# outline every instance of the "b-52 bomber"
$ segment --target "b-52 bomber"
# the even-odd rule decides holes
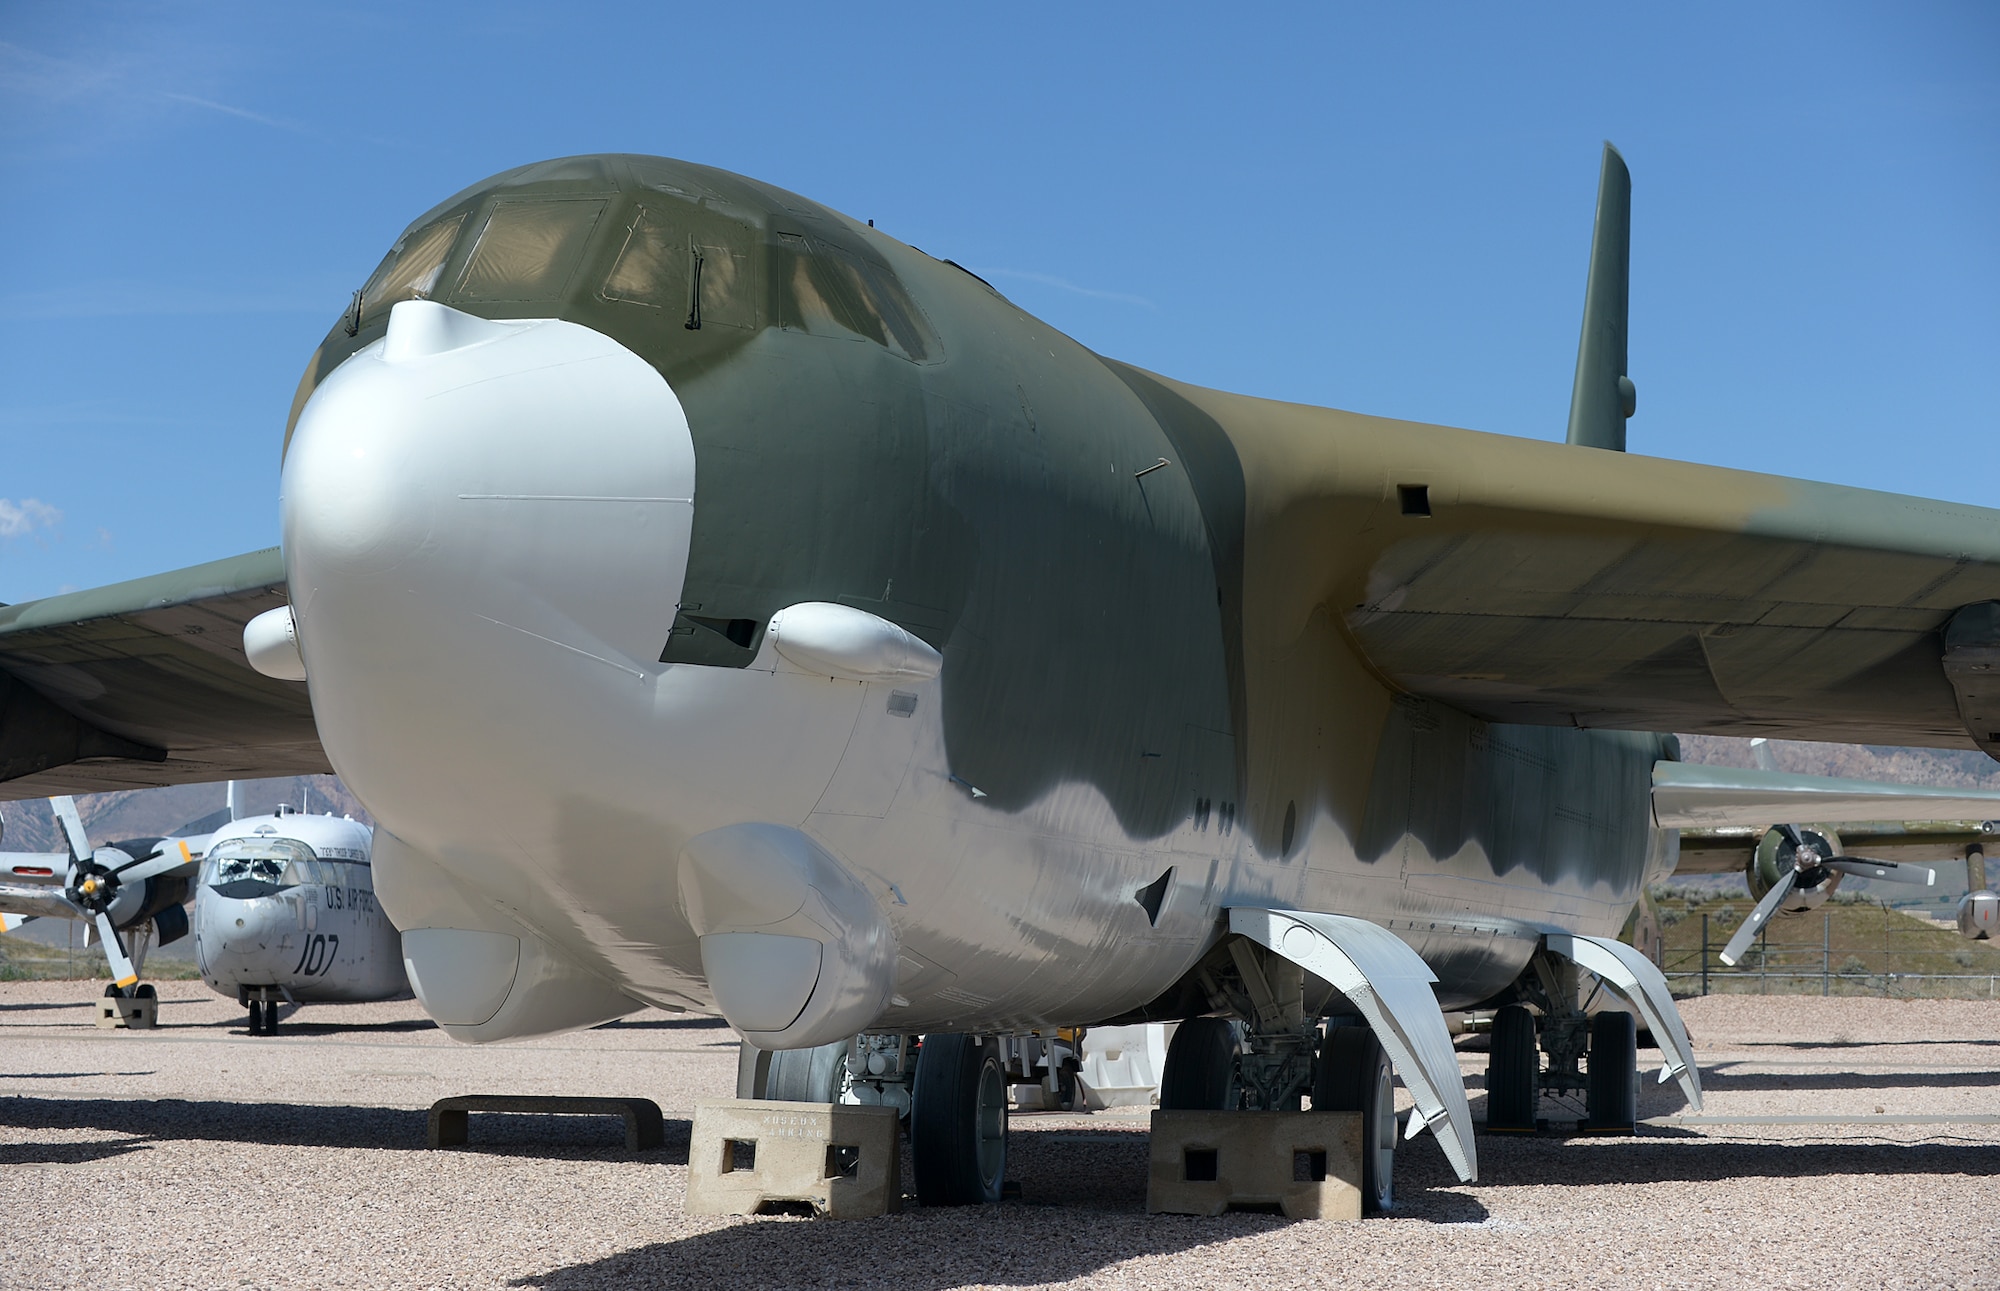
[[[1394,1070],[1460,1177],[1476,1177],[1471,1113],[1441,1010],[1497,1008],[1488,1120],[1503,1124],[1547,1088],[1583,1088],[1594,1123],[1631,1122],[1635,1055],[1631,1014],[1580,1015],[1578,985],[1594,976],[1630,1001],[1690,1100],[1700,1098],[1695,1061],[1659,971],[1614,936],[1648,884],[1674,871],[1678,828],[1837,821],[1856,804],[1765,771],[1688,767],[1668,730],[2000,750],[2000,512],[1625,453],[1637,392],[1626,370],[1629,177],[1606,148],[1567,442],[1530,440],[1264,400],[1194,387],[1090,352],[965,270],[801,196],[718,169],[637,155],[578,156],[510,170],[450,198],[409,225],[309,360],[283,440],[281,548],[0,611],[0,778],[8,795],[336,770],[377,821],[374,876],[424,1007],[454,1037],[476,1043],[585,1027],[648,1005],[718,1010],[779,1073],[821,1046],[848,1046],[857,1097],[909,1102],[916,1191],[926,1205],[995,1199],[1005,1172],[1000,1036],[1056,1026],[1180,1019],[1161,1094],[1170,1107],[1343,1107],[1365,1113],[1368,1203],[1392,1197]],[[1956,791],[1902,803],[1878,786],[1865,818],[1993,819],[1995,796]]]

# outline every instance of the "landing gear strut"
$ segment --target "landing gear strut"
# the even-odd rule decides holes
[[[264,987],[239,987],[239,1001],[248,1007],[248,1035],[275,1036],[278,1032],[278,1009],[283,998],[278,988]]]

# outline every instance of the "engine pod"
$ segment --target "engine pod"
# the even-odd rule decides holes
[[[711,831],[690,840],[680,856],[678,886],[681,908],[699,939],[704,970],[719,1011],[749,1042],[765,1049],[805,1048],[847,1038],[866,1028],[884,1009],[892,989],[897,953],[896,937],[876,900],[842,863],[799,829],[754,821]]]

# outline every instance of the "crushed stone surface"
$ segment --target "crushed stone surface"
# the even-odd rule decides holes
[[[1542,1111],[1559,1128],[1531,1138],[1479,1136],[1480,1182],[1460,1185],[1429,1136],[1398,1150],[1396,1211],[1355,1225],[1239,1213],[1211,1219],[1145,1214],[1145,1113],[1017,1114],[1009,1148],[1020,1201],[844,1222],[786,1217],[692,1217],[682,1213],[693,1102],[733,1094],[735,1035],[714,1019],[652,1012],[589,1032],[482,1049],[454,1044],[412,1002],[307,1006],[285,1017],[279,1037],[249,1037],[240,1009],[196,983],[163,983],[159,1030],[98,1032],[89,982],[0,983],[0,1202],[9,1218],[0,1287],[894,1287],[914,1291],[991,1287],[1911,1287],[1993,1286],[2000,1213],[2000,1003],[1728,996],[1682,1001],[1708,1095],[1702,1118],[1691,1117],[1675,1086],[1645,1081],[1637,1138],[1573,1138],[1559,1126],[1579,1113],[1550,1098]],[[438,1097],[474,1093],[648,1096],[666,1112],[665,1150],[628,1153],[616,1119],[475,1116],[468,1149],[427,1150],[425,1108]],[[1476,1119],[1483,1117],[1483,1053],[1460,1052]],[[1781,1116],[1843,1123],[1717,1124],[1708,1118]]]

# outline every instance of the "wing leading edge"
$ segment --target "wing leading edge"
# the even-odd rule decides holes
[[[276,548],[97,589],[0,608],[0,800],[254,777],[323,773],[331,770],[319,743],[305,686],[264,678],[249,667],[242,650],[242,626],[256,614],[287,602],[283,566]]]

